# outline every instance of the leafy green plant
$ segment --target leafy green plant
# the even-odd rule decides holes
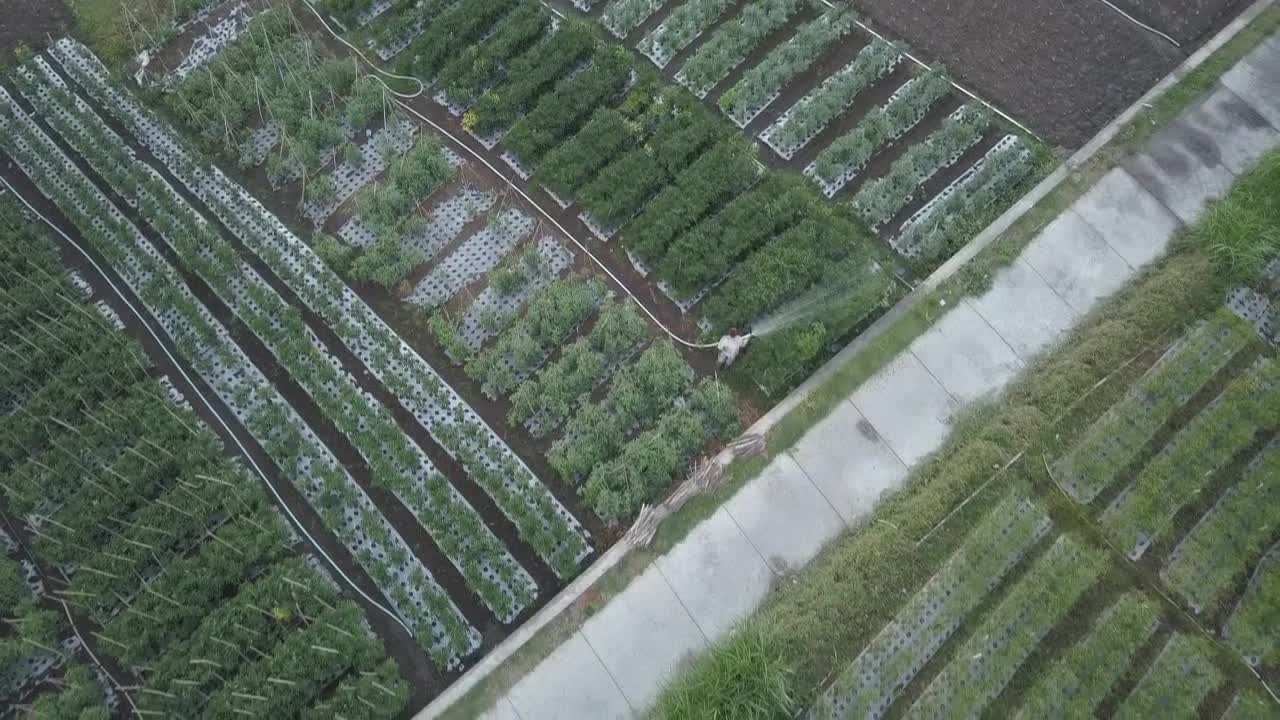
[[[774,31],[781,28],[805,6],[801,0],[761,0],[746,6],[739,17],[721,26],[711,38],[702,44],[677,75],[678,80],[696,94],[703,96],[722,80]]]

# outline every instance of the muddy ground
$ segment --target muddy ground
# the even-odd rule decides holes
[[[0,64],[13,63],[15,50],[21,46],[37,51],[48,45],[48,37],[57,38],[69,32],[75,23],[72,13],[62,0],[0,0]]]
[[[1127,0],[1115,4],[1169,35],[1186,39],[1181,48],[1125,19],[1100,0],[853,0],[873,26],[909,44],[925,62],[946,64],[957,80],[1030,126],[1050,143],[1069,149],[1078,148],[1181,62],[1203,41],[1247,4],[1241,0]]]

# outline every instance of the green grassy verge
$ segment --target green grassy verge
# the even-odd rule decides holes
[[[1120,720],[1146,720],[1163,717],[1196,717],[1195,710],[1201,701],[1225,679],[1211,661],[1215,651],[1211,643],[1205,638],[1178,633],[1173,636],[1158,656],[1147,673],[1117,710],[1116,717]]]
[[[1065,653],[1036,684],[1024,700],[1019,717],[1038,720],[1068,720],[1072,718],[1090,717],[1129,664],[1141,645],[1150,638],[1156,627],[1160,612],[1157,606],[1141,595],[1125,595],[1097,620],[1089,634]]]

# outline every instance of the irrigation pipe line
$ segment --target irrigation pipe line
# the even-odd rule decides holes
[[[134,701],[130,693],[107,669],[91,649],[78,629],[65,599],[59,599],[71,629],[92,661],[125,698],[131,707],[135,715],[141,717],[143,714]]]
[[[450,132],[405,102],[423,95],[426,86],[419,80],[384,72],[368,59],[363,53],[337,34],[317,9],[307,0],[302,1],[333,37],[351,49],[366,63],[381,75],[414,80],[419,86],[418,92],[407,94],[396,91],[380,78],[377,78],[388,92],[397,98],[397,105],[450,140],[496,175],[565,236],[634,301],[655,324],[674,340],[691,349],[710,349],[718,347],[716,343],[695,343],[682,338],[669,328],[593,253],[537,202],[488,160]]]
[[[1179,49],[1182,47],[1174,38],[1155,28],[1137,19],[1108,0],[1099,0],[1103,3],[1132,23],[1147,31],[1160,37],[1166,40]]]
[[[365,600],[401,625],[411,637],[415,637],[414,632],[400,616],[371,597],[350,578],[314,539],[289,507],[248,450],[199,388],[142,314],[86,250],[76,241],[41,213],[16,190],[4,177],[0,177],[0,183],[32,213],[79,252],[99,274],[141,324],[186,381],[200,400],[227,433],[297,528],[320,556],[324,558],[339,576]]]

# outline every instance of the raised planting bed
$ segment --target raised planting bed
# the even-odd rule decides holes
[[[596,46],[590,23],[584,20],[569,19],[564,21],[556,32],[542,42],[535,44],[510,63],[505,80],[479,98],[475,105],[463,117],[463,128],[480,136],[487,136],[509,127],[534,105],[540,96],[562,79]]]
[[[1036,649],[1048,632],[1065,618],[1075,603],[1098,579],[1105,567],[1106,555],[1101,551],[1084,545],[1064,534],[1015,583],[1004,598],[987,615],[966,641],[955,649],[953,658],[931,682],[907,713],[908,718],[941,718],[976,717],[1002,693],[1021,665]]]
[[[566,200],[573,197],[585,185],[614,157],[629,149],[632,143],[637,140],[629,118],[620,111],[610,108],[599,108],[585,125],[569,139],[548,152],[539,164],[533,175],[533,180],[558,197]]]
[[[608,103],[626,87],[632,76],[630,57],[623,48],[601,46],[591,54],[591,63],[586,69],[563,80],[549,93],[543,96],[533,108],[519,120],[503,138],[503,145],[525,164],[535,166],[539,164],[545,154],[560,144],[586,121],[595,107]]]
[[[574,277],[553,282],[533,297],[525,314],[505,329],[492,346],[467,361],[465,368],[467,376],[480,383],[490,397],[507,394],[544,363],[555,349],[574,334],[606,298],[606,288],[600,280]]]
[[[894,70],[904,60],[898,50],[887,43],[877,40],[864,47],[854,59],[789,108],[775,121],[759,134],[759,138],[783,159],[790,160],[836,118],[853,105],[862,92]]]
[[[1141,557],[1154,541],[1169,530],[1179,509],[1199,492],[1214,472],[1228,465],[1237,454],[1251,445],[1257,435],[1274,431],[1280,424],[1280,365],[1263,358],[1243,375],[1234,379],[1221,395],[1191,420],[1116,499],[1101,517],[1101,524],[1132,560]]]
[[[716,213],[704,219],[672,240],[656,269],[658,276],[671,286],[673,293],[680,297],[688,297],[725,276],[739,259],[774,237],[783,233],[815,207],[819,201],[814,192],[798,178],[780,173],[768,173],[758,184],[740,194]]]
[[[1280,444],[1273,442],[1252,462],[1237,484],[1227,491],[1174,550],[1160,575],[1170,588],[1179,594],[1197,614],[1215,611],[1227,598],[1238,580],[1247,574],[1251,562],[1262,554],[1266,544],[1280,525]]]
[[[512,395],[508,420],[513,424],[521,424],[537,438],[552,432],[572,414],[588,397],[592,390],[609,379],[627,359],[640,349],[642,342],[648,338],[649,325],[632,303],[626,302],[612,303],[603,310],[589,334],[561,350],[558,359],[521,383]]]
[[[746,72],[741,79],[720,97],[718,104],[722,111],[740,128],[744,128],[776,99],[788,83],[806,70],[842,37],[854,29],[853,11],[842,5],[825,13],[799,28],[794,35],[783,44],[773,50],[761,61]]]
[[[494,214],[484,229],[468,238],[444,259],[425,277],[419,282],[412,293],[406,298],[408,302],[430,308],[437,307],[447,302],[460,290],[495,266],[514,249],[516,245],[533,232],[536,222],[517,208],[507,208]]]
[[[1256,668],[1264,666],[1273,669],[1280,666],[1280,639],[1275,632],[1277,613],[1280,608],[1280,546],[1273,546],[1257,567],[1240,601],[1228,620],[1222,632],[1226,642],[1243,656],[1251,666]]]
[[[489,274],[487,287],[468,305],[459,325],[460,339],[467,349],[453,359],[459,362],[464,361],[467,353],[478,351],[484,343],[496,335],[511,322],[537,293],[550,284],[572,265],[575,255],[561,242],[545,236],[518,257],[510,257]]]
[[[996,204],[1032,171],[1033,152],[1018,135],[1006,135],[981,158],[909,218],[890,241],[894,249],[905,257],[934,262],[950,256],[970,239],[974,217]]]
[[[722,26],[687,60],[675,78],[701,99],[706,97],[711,90],[725,78],[774,32],[786,26],[794,16],[808,6],[803,0],[756,0],[744,8],[740,15]]]
[[[314,506],[327,488],[344,488],[343,510],[321,514],[327,528],[337,536],[376,582],[410,628],[414,629],[421,647],[442,667],[455,667],[479,645],[479,633],[469,626],[404,541],[291,406],[279,394],[156,249],[0,89],[0,98],[9,108],[10,117],[0,116],[0,141],[23,170],[73,222],[89,243],[110,261],[127,285],[142,299],[180,351],[256,439],[280,469]],[[135,578],[131,555],[118,552],[104,558],[99,569],[108,574],[77,574],[74,591],[112,598],[119,578]]]
[[[646,262],[656,262],[664,256],[668,247],[677,236],[690,228],[710,211],[735,197],[758,179],[760,172],[753,146],[736,137],[729,137],[710,149],[674,178],[673,182],[655,196],[640,215],[623,229],[623,239],[627,250]]]
[[[831,687],[820,696],[808,715],[813,720],[860,717],[883,718],[900,692],[957,630],[989,592],[1052,526],[1046,512],[1018,493],[997,504],[942,567],[922,588],[909,598],[893,620],[877,634],[848,667],[840,670]]]
[[[438,73],[444,65],[458,56],[469,46],[482,43],[490,29],[517,4],[514,0],[468,0],[464,2],[454,2],[439,12],[434,11],[433,2],[419,5],[426,16],[424,30],[398,56],[395,69],[401,74],[414,76],[429,85],[434,84]]]
[[[1092,715],[1127,668],[1141,647],[1153,635],[1160,617],[1159,607],[1154,602],[1137,595],[1130,594],[1122,597],[1095,620],[1087,635],[1069,649],[1039,678],[1023,700],[1018,717],[1025,720],[1040,719],[1056,719],[1065,720]]]
[[[967,150],[977,144],[990,125],[991,113],[978,105],[967,105],[947,117],[942,126],[922,142],[908,147],[893,163],[885,175],[869,180],[862,185],[852,201],[852,206],[873,231],[885,225],[909,204],[923,185],[938,172],[958,162]]]
[[[665,68],[678,52],[687,47],[722,16],[734,4],[733,0],[690,0],[682,3],[672,10],[666,19],[637,43],[636,49],[659,68]]]
[[[640,511],[643,505],[656,501],[663,490],[709,440],[727,441],[740,431],[733,393],[729,387],[715,380],[705,379],[685,397],[677,398],[673,407],[659,418],[654,427],[626,443],[615,458],[595,467],[580,491],[597,515],[608,524],[614,525]]]
[[[319,177],[303,192],[310,198],[304,208],[303,215],[316,227],[323,225],[330,215],[343,203],[381,175],[399,157],[408,158],[412,155],[411,150],[415,145],[416,125],[402,120],[393,119],[359,145],[348,145],[337,168],[330,174]],[[460,164],[461,159],[454,155],[455,160]]]
[[[235,43],[248,26],[254,15],[247,2],[242,1],[235,4],[232,10],[210,27],[202,34],[194,39],[189,49],[177,66],[168,70],[160,81],[163,86],[170,86],[184,80],[201,67],[207,64],[224,49]]]
[[[1052,466],[1056,482],[1077,502],[1088,503],[1110,486],[1167,421],[1221,370],[1250,340],[1250,332],[1245,325],[1227,313],[1221,312],[1193,328],[1167,351],[1131,390],[1090,427],[1079,442]]]
[[[584,481],[596,467],[618,455],[629,436],[637,430],[650,428],[676,399],[685,393],[693,383],[693,371],[669,342],[660,341],[650,345],[636,362],[625,367],[614,378],[605,397],[600,403],[583,405],[568,423],[562,437],[548,453],[548,460],[563,479],[576,485]]]
[[[804,169],[804,173],[814,179],[826,197],[831,198],[860,173],[871,159],[884,148],[904,135],[924,119],[933,105],[950,92],[950,84],[943,71],[932,71],[906,81],[882,106],[872,109],[853,129],[836,140],[819,154],[816,160]]]
[[[1121,720],[1150,719],[1172,711],[1182,715],[1194,715],[1193,709],[1223,681],[1223,677],[1212,661],[1214,650],[1210,640],[1176,632],[1161,651],[1146,674],[1117,710],[1115,717]]]
[[[435,469],[423,450],[405,438],[388,409],[361,391],[355,379],[279,294],[250,265],[234,261],[236,250],[160,178],[122,151],[125,144],[100,125],[96,134],[85,127],[93,112],[53,85],[45,100],[65,99],[56,110],[78,109],[77,119],[63,126],[54,112],[47,113],[61,133],[102,176],[112,179],[114,187],[129,187],[140,215],[167,241],[188,271],[202,278],[224,304],[251,329],[327,417],[348,438],[369,466],[372,483],[397,496],[441,547],[480,598],[499,618],[510,621],[536,596],[536,585],[462,498]],[[111,148],[122,149],[113,157]]]
[[[391,390],[399,402],[465,470],[515,524],[520,535],[562,578],[571,576],[591,549],[581,525],[554,498],[525,465],[436,372],[332,272],[317,255],[247,193],[214,168],[195,165],[169,128],[143,110],[132,97],[113,89],[103,67],[75,43],[62,42],[57,49],[69,56],[65,65],[84,75],[83,85],[199,197],[204,201],[250,250],[258,254],[305,303],[331,326],[341,341],[369,371],[371,376]]]
[[[612,0],[605,8],[600,20],[601,24],[616,38],[623,40],[634,30],[665,5],[667,0]]]
[[[537,2],[527,1],[520,4],[498,22],[491,37],[484,42],[471,45],[446,62],[438,74],[436,84],[454,105],[470,107],[489,89],[506,76],[507,67],[514,58],[525,51],[548,32],[553,32],[552,17]]]

